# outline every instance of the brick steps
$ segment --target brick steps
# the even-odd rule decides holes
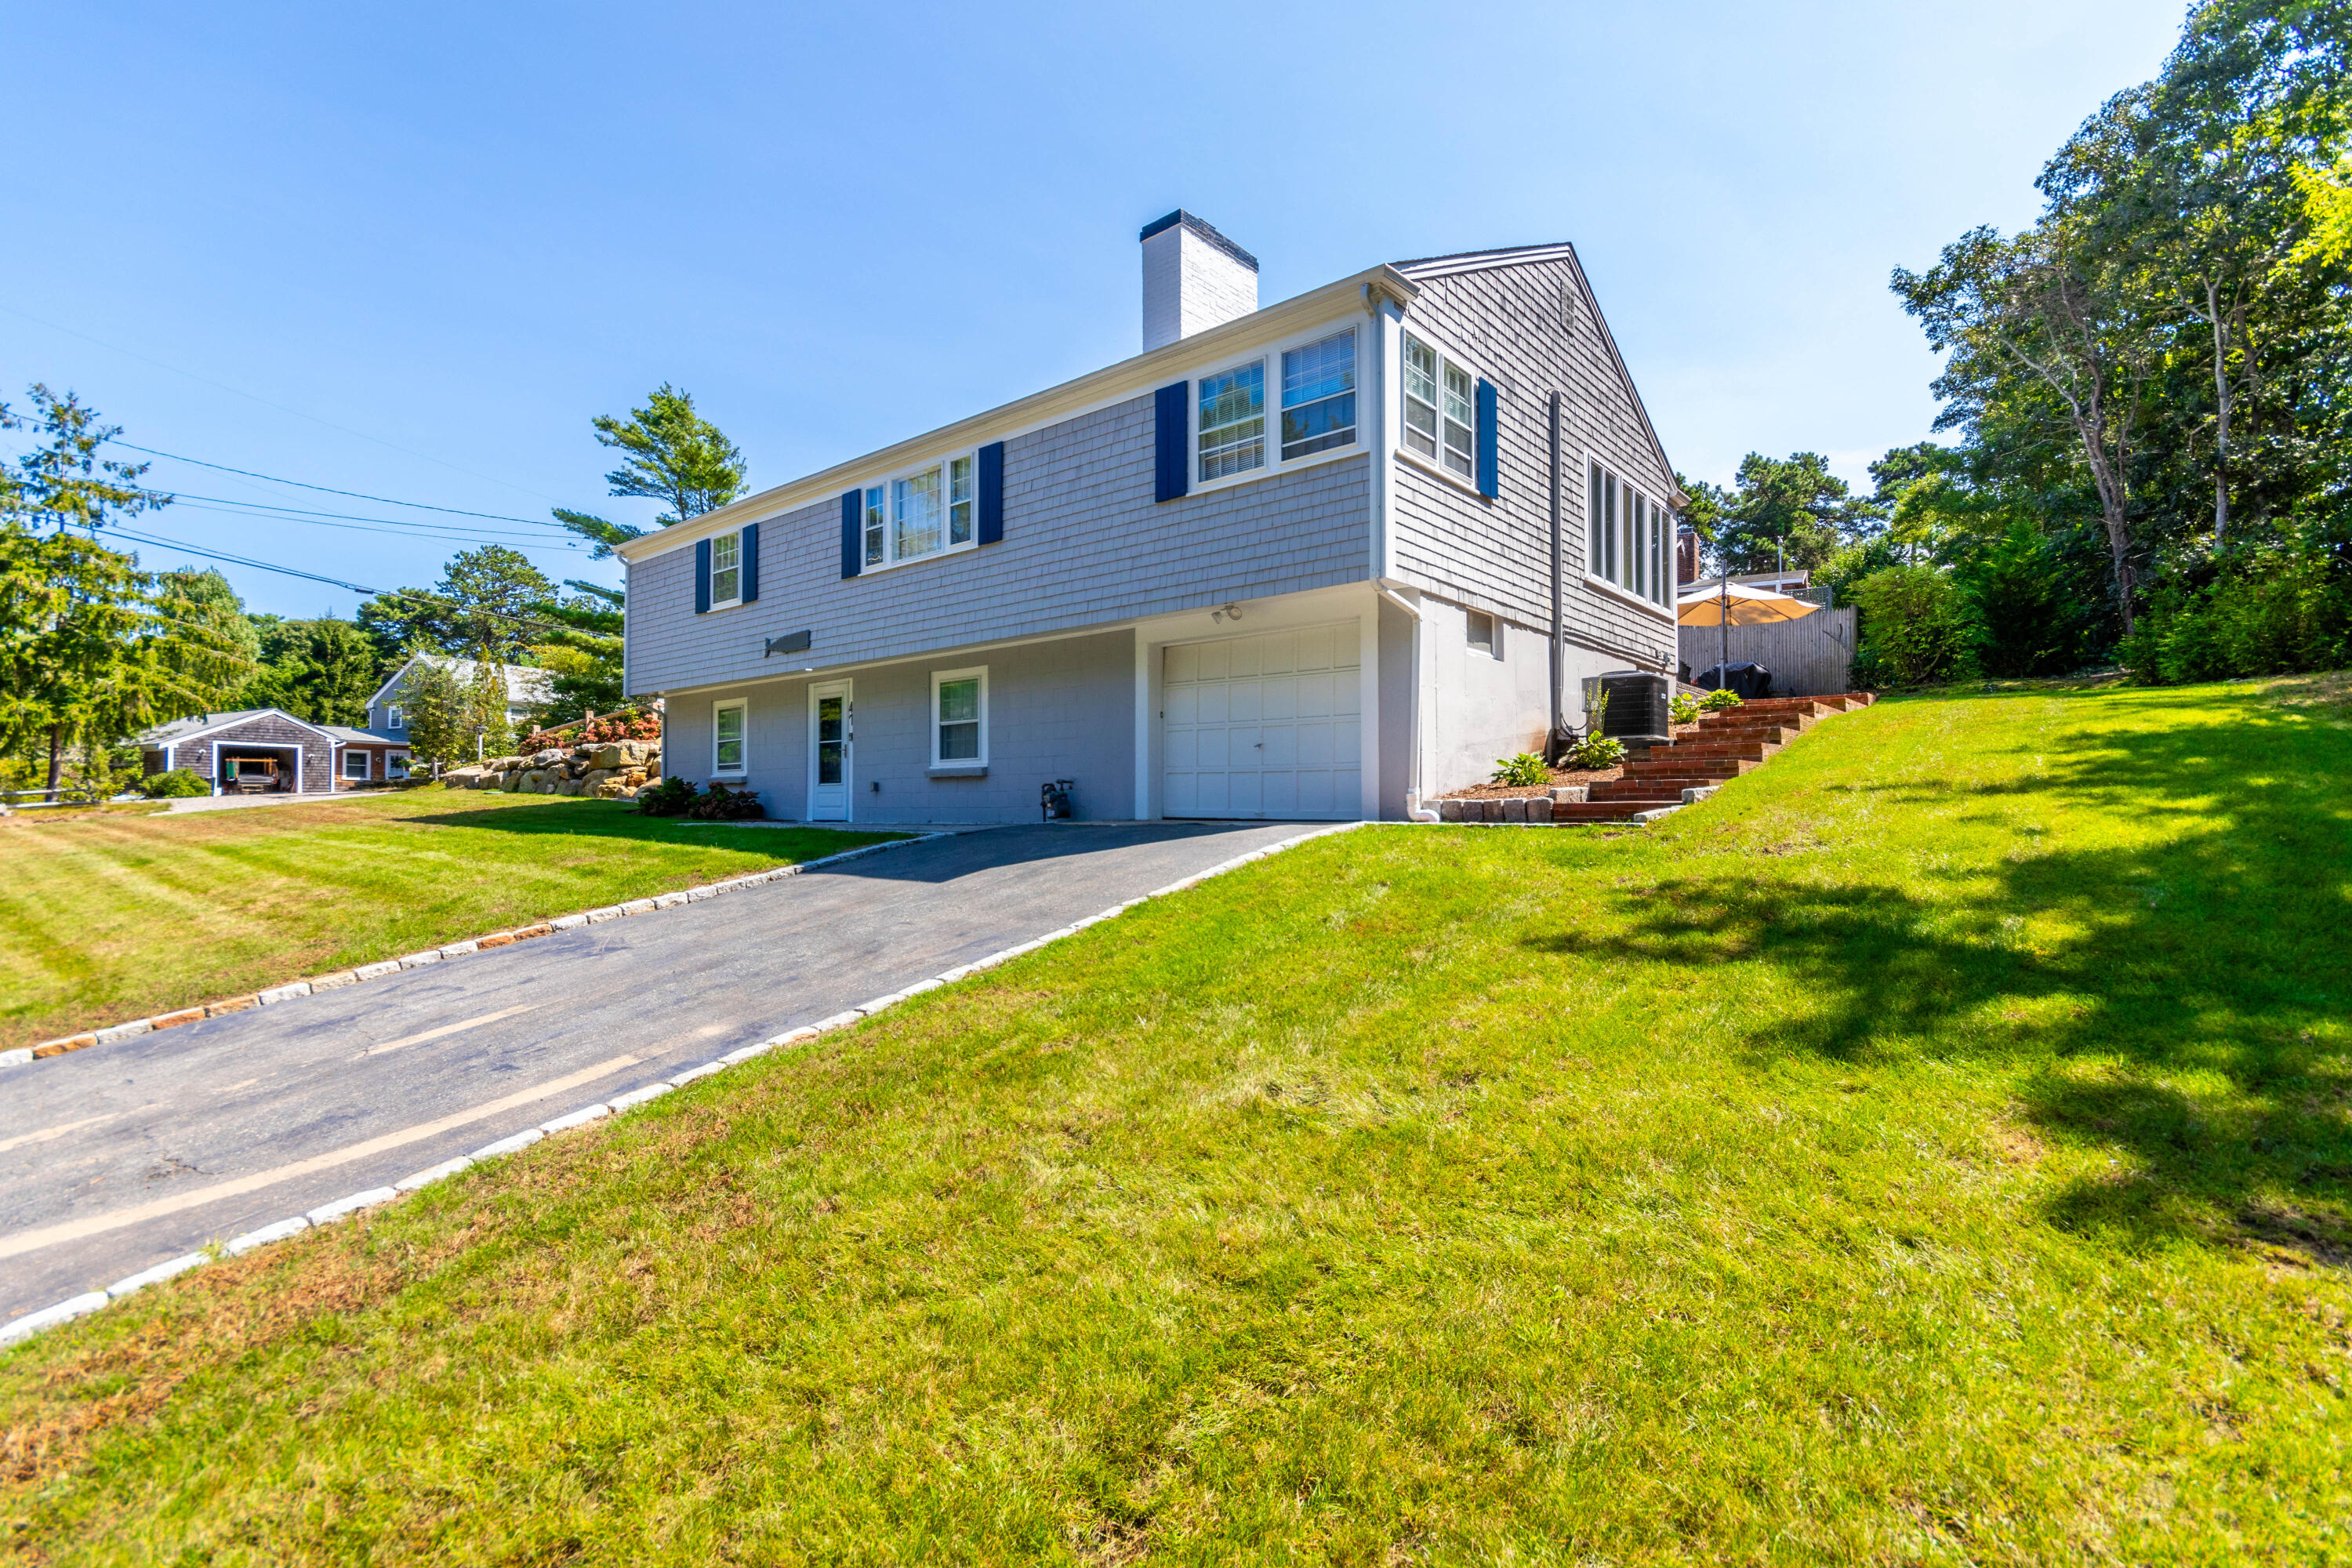
[[[1683,740],[1654,747],[1626,762],[1622,778],[1591,785],[1586,804],[1555,805],[1552,820],[1566,822],[1625,821],[1640,813],[1682,805],[1685,790],[1715,786],[1760,767],[1784,746],[1824,719],[1870,705],[1874,699],[1866,692],[1833,696],[1759,700],[1723,712],[1701,715],[1696,731]]]

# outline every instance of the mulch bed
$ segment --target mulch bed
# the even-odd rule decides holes
[[[1509,798],[1528,795],[1549,786],[1498,784],[1488,784],[1460,789],[1431,799],[1465,799]],[[1601,770],[1555,770],[1549,779],[1552,785],[1588,784],[1616,780],[1623,775],[1622,765]],[[1674,725],[1670,732],[1677,739],[1696,733],[1698,725]]]

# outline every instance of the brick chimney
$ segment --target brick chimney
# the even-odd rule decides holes
[[[1698,536],[1692,528],[1685,526],[1678,530],[1676,541],[1677,583],[1685,584],[1693,583],[1697,579],[1699,565]]]
[[[1144,350],[1149,351],[1257,310],[1257,260],[1204,221],[1180,208],[1141,229]]]

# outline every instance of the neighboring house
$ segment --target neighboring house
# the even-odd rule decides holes
[[[406,742],[408,720],[403,698],[409,676],[420,664],[430,663],[450,669],[460,687],[469,687],[478,668],[477,660],[419,653],[403,663],[368,700],[366,731]],[[507,694],[507,718],[510,725],[525,731],[533,724],[535,708],[553,699],[552,675],[545,669],[514,665],[501,665]]]
[[[665,772],[755,789],[775,817],[883,822],[1030,820],[1043,783],[1071,779],[1079,817],[1402,818],[1427,797],[1486,778],[1497,756],[1540,746],[1552,722],[1581,723],[1583,678],[1617,669],[1674,670],[1674,476],[1570,246],[1557,244],[1377,266],[1272,307],[1256,308],[1256,261],[1196,217],[1178,212],[1142,231],[1145,353],[1123,363],[627,542],[626,689],[667,699]]]
[[[344,727],[316,725],[273,708],[198,715],[155,727],[137,737],[146,774],[186,769],[209,781],[214,792],[325,794],[361,783],[405,777],[409,754],[406,741]]]
[[[371,783],[395,782],[407,778],[411,752],[404,738],[342,726],[324,726],[337,742],[336,787],[348,788]]]

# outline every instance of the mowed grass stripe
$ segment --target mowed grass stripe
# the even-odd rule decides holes
[[[96,813],[67,818],[25,814],[0,822],[0,924],[16,936],[0,955],[0,1048],[238,994],[589,908],[830,854],[893,835],[698,826],[640,818],[620,804],[426,789],[334,805],[137,816]]]

